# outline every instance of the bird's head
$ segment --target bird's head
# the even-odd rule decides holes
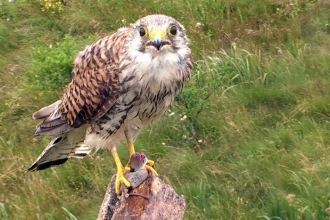
[[[138,20],[133,26],[132,39],[135,39],[133,43],[136,49],[143,53],[148,53],[154,55],[165,53],[176,53],[181,56],[185,56],[186,54],[190,54],[190,50],[188,47],[190,40],[186,36],[186,31],[183,25],[181,24],[173,18],[165,15],[150,15],[145,17]]]

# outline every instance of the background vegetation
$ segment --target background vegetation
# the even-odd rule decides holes
[[[156,161],[156,168],[163,179],[186,197],[187,205],[185,219],[330,219],[330,153],[330,2],[326,0],[185,0],[167,1],[127,0],[123,1],[111,0],[1,0],[0,8],[0,219],[95,219],[97,215],[109,179],[115,172],[114,163],[109,153],[105,151],[83,160],[71,160],[63,166],[37,173],[25,173],[27,169],[48,143],[49,139],[33,140],[34,127],[38,122],[31,120],[31,113],[58,99],[70,80],[72,63],[76,54],[88,44],[148,14],[161,13],[175,17],[185,25],[192,42],[194,69],[192,78],[173,106],[158,123],[149,127],[137,140],[137,150],[142,151]],[[123,159],[127,161],[127,148],[122,146],[120,153]]]

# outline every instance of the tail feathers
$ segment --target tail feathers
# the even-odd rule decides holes
[[[68,159],[72,157],[77,158],[83,158],[91,152],[91,149],[85,145],[83,141],[76,143],[70,143],[66,133],[58,136],[53,139],[42,153],[38,158],[28,169],[28,171],[33,171],[46,169],[55,166],[65,163]]]

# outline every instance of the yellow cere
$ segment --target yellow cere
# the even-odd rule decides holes
[[[162,39],[166,39],[166,35],[164,31],[160,30],[154,30],[151,34],[151,40],[153,41],[158,38],[160,37]]]

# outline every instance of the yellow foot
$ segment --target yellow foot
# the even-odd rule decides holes
[[[133,170],[129,165],[128,163],[123,169],[123,173],[125,174],[130,172],[134,172],[134,168]]]
[[[120,195],[121,193],[121,185],[124,184],[127,188],[131,187],[131,183],[124,177],[125,172],[127,172],[125,167],[122,171],[118,170],[117,172],[115,184],[115,190],[117,195]]]
[[[156,174],[157,177],[158,175],[157,171],[152,167],[154,166],[150,166],[148,162],[146,165],[147,166],[145,166],[148,171],[153,173]],[[131,172],[135,172],[136,170],[133,168],[129,167],[128,163],[124,168],[124,174],[127,173]],[[151,160],[149,161],[153,162],[153,164],[155,163]]]
[[[145,166],[148,171],[154,173],[157,177],[158,175],[158,174],[154,169],[154,168],[148,165]]]
[[[155,162],[152,160],[147,160],[147,165],[148,165],[152,167],[154,166]]]
[[[158,174],[153,167],[154,167],[155,162],[153,160],[149,160],[149,158],[147,161],[146,168],[148,171],[154,173],[157,177],[158,175]]]
[[[155,163],[155,162],[146,158],[145,154],[143,153],[133,153],[135,154],[131,155],[130,159],[126,166],[124,167],[123,172],[125,174],[129,172],[134,172],[144,167],[150,172],[154,173],[157,177],[158,175],[158,174],[153,167]],[[139,155],[143,154],[144,157],[143,158],[138,156]],[[145,159],[147,159],[147,161],[145,162],[144,158]],[[139,154],[137,156],[136,155],[136,154]]]

